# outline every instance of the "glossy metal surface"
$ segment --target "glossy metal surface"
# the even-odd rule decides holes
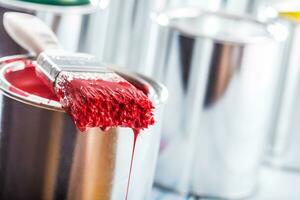
[[[92,4],[77,6],[55,6],[33,3],[14,0],[6,1],[8,0],[0,0],[0,14],[2,19],[3,13],[9,11],[13,11],[24,12],[36,15],[41,19],[46,22],[47,25],[50,26],[57,36],[61,43],[64,48],[69,51],[89,51],[91,42],[88,38],[90,29],[89,23],[91,18],[95,12],[105,7],[107,3],[105,5],[106,0],[101,1],[97,1]],[[26,52],[11,40],[2,26],[2,20],[1,20],[0,31],[0,40],[4,41],[5,45],[0,45],[0,56],[14,55],[20,53]]]
[[[209,10],[225,10],[234,13],[251,13],[255,10],[257,1],[255,0],[211,0],[207,1],[187,0],[121,0],[111,0],[107,9],[109,12],[108,17],[102,15],[97,17],[98,24],[102,24],[104,26],[96,26],[97,37],[94,37],[94,41],[98,43],[101,47],[103,43],[98,40],[103,40],[99,35],[103,36],[103,29],[107,29],[106,31],[104,45],[104,51],[100,48],[94,46],[91,53],[101,58],[105,61],[111,63],[116,63],[120,65],[126,66],[131,69],[147,75],[152,75],[149,71],[153,66],[156,58],[152,58],[156,51],[155,44],[159,39],[157,26],[152,23],[151,16],[156,12],[170,8],[186,6],[191,6]],[[107,17],[105,21],[103,20]]]
[[[299,189],[300,179],[300,173],[291,173],[288,171],[284,171],[278,168],[265,166],[260,170],[259,177],[259,187],[257,193],[248,198],[244,198],[243,200],[269,200],[274,199],[272,200],[284,199],[295,200],[300,199],[300,193]],[[152,191],[152,195],[151,199],[154,200],[219,200],[218,198],[202,197],[197,197],[185,196],[177,194],[164,190],[160,188],[154,187]]]
[[[207,12],[191,8],[181,8],[164,12],[158,15],[156,19],[161,26],[161,34],[157,49],[155,68],[152,70],[153,76],[159,79],[167,86],[169,93],[169,100],[165,109],[162,130],[162,139],[155,181],[156,186],[178,193],[194,196],[218,197],[227,199],[247,197],[253,193],[256,187],[257,172],[266,143],[266,137],[270,129],[270,122],[280,71],[280,66],[273,58],[278,56],[278,45],[272,38],[272,34],[267,30],[267,26],[252,19],[240,17],[222,13]]]
[[[22,11],[22,9],[14,9],[3,7],[0,2],[0,22],[1,20],[0,27],[0,38],[1,42],[0,51],[0,57],[17,54],[25,53],[26,51],[14,42],[9,36],[6,32],[3,25],[3,15],[5,12],[14,11]],[[23,10],[23,12],[26,12],[30,14],[34,14],[32,12]]]
[[[97,24],[103,24],[103,26],[95,26],[96,30],[97,36],[94,36],[94,41],[100,46],[104,45],[104,49],[98,48],[97,46],[93,47],[91,53],[101,58],[106,62],[119,64],[137,72],[148,75],[152,75],[149,70],[152,70],[154,60],[153,55],[155,54],[156,50],[155,46],[158,39],[158,30],[156,25],[152,21],[151,16],[156,12],[163,9],[171,7],[182,6],[182,4],[203,7],[209,9],[218,9],[222,0],[199,1],[191,0],[114,0],[110,0],[109,6],[107,7],[108,15],[97,16]],[[104,35],[102,31],[105,31],[105,42],[97,35]]]
[[[288,39],[283,45],[282,48],[283,53],[279,59],[279,61],[285,69],[282,73],[282,86],[279,91],[280,93],[280,101],[278,104],[278,108],[274,122],[274,126],[268,158],[269,163],[288,169],[295,170],[300,170],[300,134],[299,136],[300,125],[298,120],[300,116],[299,92],[300,80],[300,59],[299,55],[300,47],[300,19],[291,20],[280,16],[280,12],[300,12],[300,1],[285,1],[266,6],[264,6],[259,14],[260,17],[266,20],[271,20],[286,26],[290,32]]]
[[[88,14],[92,13],[98,9],[103,7],[109,0],[96,0],[90,1],[90,3],[85,5],[77,6],[70,6],[48,5],[44,4],[29,2],[17,0],[8,0],[10,1],[4,0],[0,0],[0,4],[5,7],[13,9],[35,10],[38,11],[43,12],[47,12],[59,14]]]
[[[111,0],[108,8],[109,10],[109,16],[107,20],[107,31],[105,41],[105,50],[103,53],[103,59],[105,62],[114,63],[124,66],[136,71],[143,71],[143,70],[148,52],[147,50],[149,46],[149,37],[151,30],[150,26],[151,22],[150,18],[151,10],[155,7],[156,0],[129,0],[125,1],[121,0]],[[95,54],[98,55],[99,50],[96,50]]]
[[[79,133],[70,119],[61,109],[58,103],[34,96],[22,96],[9,90],[8,84],[4,82],[1,74],[1,88],[4,93],[1,97],[1,108],[2,106],[0,137],[0,199],[6,200],[41,199],[66,199],[70,200],[95,199],[120,200],[125,198],[133,145],[133,134],[130,129],[122,128],[114,128],[105,133],[98,129],[92,129],[84,133]],[[133,164],[133,168],[128,199],[133,200],[147,199],[151,189],[160,137],[157,125],[142,132],[137,139],[136,147]],[[147,79],[142,79],[158,94],[163,94],[154,96],[159,103],[167,93],[162,86],[155,82],[150,83]],[[17,60],[11,64],[2,64],[2,68],[20,66]],[[156,110],[156,119],[159,120],[160,111]]]

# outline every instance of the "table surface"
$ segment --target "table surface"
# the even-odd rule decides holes
[[[293,171],[281,170],[280,168],[276,168],[264,166],[260,173],[260,177],[259,182],[260,186],[257,194],[250,198],[245,199],[247,200],[300,200],[300,172]],[[207,198],[198,198],[196,199],[191,197],[187,198],[169,193],[170,194],[160,192],[160,191],[154,188],[152,191],[152,198],[150,199],[157,200],[206,200],[204,199],[210,200]]]

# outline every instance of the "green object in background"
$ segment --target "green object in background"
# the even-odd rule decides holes
[[[80,5],[89,4],[90,2],[90,0],[19,0],[22,1],[35,3],[44,4],[52,5],[67,6]]]

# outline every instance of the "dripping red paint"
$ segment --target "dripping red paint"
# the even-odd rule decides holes
[[[82,131],[84,131],[90,127],[99,127],[104,131],[112,127],[124,127],[133,128],[134,136],[130,166],[125,199],[128,199],[135,150],[137,138],[141,129],[148,128],[148,126],[154,124],[153,112],[154,106],[147,96],[148,91],[148,87],[143,87],[143,90],[138,89],[124,79],[94,79],[79,78],[74,76],[70,77],[67,75],[63,74],[58,77],[55,88],[57,96],[58,96],[63,107],[73,120],[78,128]]]
[[[126,194],[125,199],[128,200],[133,163],[137,140],[140,130],[154,124],[154,120],[152,112],[154,108],[152,103],[147,96],[148,91],[147,87],[137,88],[125,80],[119,81],[89,80],[85,79],[75,79],[69,80],[63,76],[58,82],[55,95],[52,91],[36,74],[34,65],[28,60],[22,60],[27,67],[17,70],[6,70],[5,77],[12,85],[11,91],[23,95],[31,94],[52,100],[59,101],[63,107],[73,120],[78,128],[83,131],[88,128],[98,126],[104,131],[112,127],[127,127],[132,128],[134,135],[130,165],[129,175],[126,190]]]
[[[136,129],[143,129],[154,124],[153,107],[152,103],[144,92],[136,88],[124,79],[118,80],[113,79],[109,80],[95,79],[77,78],[71,77],[71,80],[67,75],[62,75],[57,82],[56,87],[56,93],[60,100],[60,102],[65,110],[72,118],[78,128],[82,131],[84,131],[91,127],[99,127],[103,130],[107,130],[107,128],[116,127],[126,127]]]
[[[134,136],[133,145],[131,158],[130,165],[129,175],[127,184],[126,193],[125,200],[129,199],[128,198],[129,191],[131,178],[132,174],[133,163],[135,151],[137,139],[140,132],[140,130],[138,129],[132,129],[133,131]]]

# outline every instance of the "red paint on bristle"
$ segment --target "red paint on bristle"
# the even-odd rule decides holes
[[[143,129],[154,124],[153,109],[154,108],[152,103],[144,93],[122,78],[121,81],[111,80],[73,78],[69,80],[66,75],[60,75],[56,85],[56,92],[64,109],[72,118],[76,125],[81,131],[85,131],[91,127],[99,127],[104,130],[113,127],[128,127],[134,129]]]

